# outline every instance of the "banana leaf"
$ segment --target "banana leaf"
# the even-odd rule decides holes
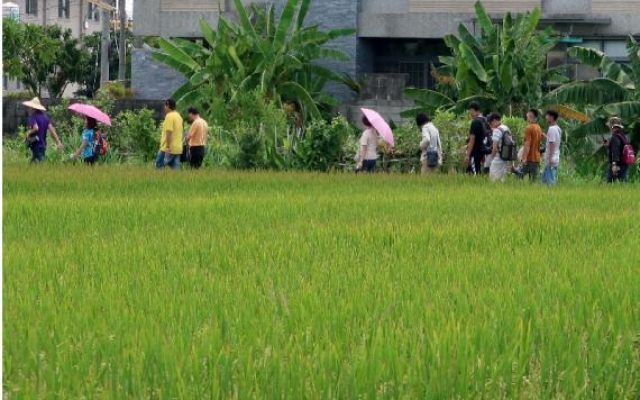
[[[278,90],[284,99],[295,101],[302,106],[309,115],[313,118],[320,118],[321,116],[316,104],[309,92],[296,82],[285,82],[278,87]]]
[[[433,90],[409,88],[404,90],[404,93],[406,97],[414,101],[422,107],[431,108],[444,108],[453,106],[455,103],[453,100],[442,94]]]
[[[476,77],[480,81],[486,83],[488,78],[485,70],[482,64],[478,59],[471,48],[464,42],[462,42],[459,47],[460,54],[462,58],[466,63],[469,69]]]
[[[626,89],[622,87],[619,83],[607,78],[599,78],[591,81],[584,81],[576,82],[564,85],[549,94],[549,98],[555,99],[559,103],[568,103],[582,105],[599,105],[614,102],[619,102],[624,100],[627,93]]]

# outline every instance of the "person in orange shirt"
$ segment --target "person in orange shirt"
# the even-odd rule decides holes
[[[543,135],[542,129],[537,122],[539,115],[538,109],[530,109],[526,114],[529,125],[525,130],[524,141],[524,146],[521,159],[522,167],[522,176],[528,175],[531,182],[535,182],[538,180],[540,165],[541,154],[540,153],[540,145]]]
[[[198,109],[194,107],[190,107],[188,110],[188,117],[192,124],[187,137],[189,148],[189,158],[190,166],[195,169],[199,169],[202,165],[205,153],[206,141],[209,127],[206,121],[200,117]]]

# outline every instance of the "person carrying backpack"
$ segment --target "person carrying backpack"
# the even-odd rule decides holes
[[[610,140],[604,143],[608,148],[609,167],[607,181],[609,183],[618,182],[627,182],[629,166],[635,162],[635,155],[627,137],[624,132],[624,127],[620,118],[612,117],[607,124],[611,131],[611,136]]]
[[[98,157],[94,153],[94,142],[96,135],[97,125],[97,121],[93,118],[88,117],[84,117],[85,121],[85,128],[82,132],[82,141],[80,146],[72,156],[73,159],[77,159],[81,158],[84,163],[88,165],[93,165]]]
[[[422,137],[420,144],[421,152],[421,156],[420,160],[421,164],[421,173],[426,174],[436,172],[442,163],[442,147],[440,139],[439,131],[431,121],[426,114],[419,114],[416,118],[416,122],[421,131]]]
[[[493,129],[492,140],[492,149],[490,170],[489,175],[492,182],[503,181],[507,171],[507,166],[512,164],[517,159],[517,149],[515,140],[508,127],[501,122],[501,114],[494,112],[488,116],[488,122]]]
[[[467,167],[467,173],[476,176],[482,174],[483,159],[486,155],[485,147],[483,144],[490,131],[486,120],[482,115],[480,103],[476,101],[471,101],[468,106],[469,113],[472,119],[466,149],[464,163]]]

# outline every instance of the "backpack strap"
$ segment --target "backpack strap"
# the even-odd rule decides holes
[[[616,136],[621,139],[622,144],[623,148],[625,145],[629,145],[630,143],[626,135],[618,133],[615,133],[614,136]]]

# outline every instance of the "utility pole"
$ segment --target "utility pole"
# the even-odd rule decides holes
[[[110,32],[110,12],[107,8],[102,8],[101,11],[102,33],[101,44],[101,63],[100,86],[101,89],[105,88],[107,83],[109,82],[109,54]]]
[[[118,0],[118,8],[120,24],[119,43],[119,63],[118,80],[125,86],[126,74],[126,30],[127,18],[125,6],[125,0]]]

